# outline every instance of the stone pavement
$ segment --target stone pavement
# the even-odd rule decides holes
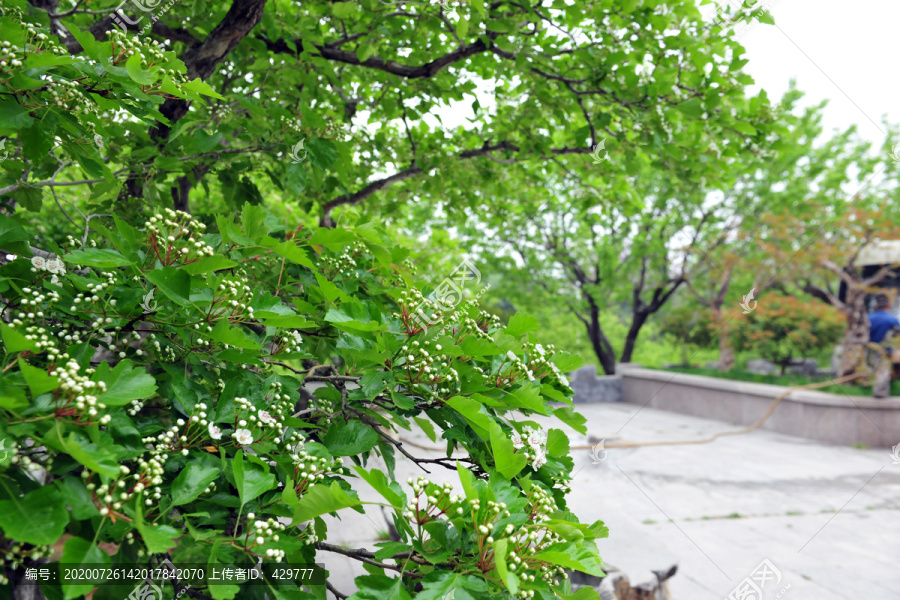
[[[612,449],[594,455],[603,459],[596,463],[588,450],[574,450],[575,472],[570,508],[584,521],[603,520],[610,529],[610,537],[598,544],[604,560],[624,571],[634,583],[652,579],[651,570],[665,570],[677,562],[679,572],[668,582],[673,600],[722,600],[766,558],[781,572],[780,582],[767,582],[762,600],[785,598],[789,600],[896,600],[900,595],[900,464],[893,464],[890,451],[834,446],[760,430],[749,434],[723,438],[709,444]],[[736,427],[725,423],[621,403],[580,405],[576,409],[588,419],[588,438],[567,430],[574,444],[652,441],[700,438]],[[339,524],[330,518],[330,542],[371,549],[377,530],[386,528],[379,509],[367,506],[367,515],[352,514]],[[352,577],[365,573],[354,560],[322,552],[334,574],[337,588],[344,593],[353,592]],[[402,481],[423,472],[399,457],[398,474]],[[434,467],[430,479],[458,483],[455,473]],[[361,483],[363,499],[379,499]],[[410,438],[421,445],[433,445],[423,437]],[[428,452],[406,446],[415,455],[428,456]]]

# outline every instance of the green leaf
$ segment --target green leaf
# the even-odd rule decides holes
[[[227,269],[237,266],[237,263],[220,255],[214,255],[205,257],[195,262],[184,265],[182,269],[190,275],[200,274]]]
[[[71,566],[84,565],[95,568],[102,565],[110,565],[112,561],[109,555],[93,543],[79,537],[71,537],[65,544],[60,562]],[[63,597],[67,600],[89,594],[96,586],[91,584],[62,584]]]
[[[697,98],[691,98],[691,99],[676,105],[675,108],[693,119],[698,119],[702,116],[704,109],[699,99]]]
[[[65,498],[57,488],[49,485],[37,488],[20,498],[7,485],[7,480],[0,478],[0,487],[4,487],[10,499],[0,501],[0,525],[6,537],[15,541],[38,545],[53,545],[62,536],[69,521]]]
[[[143,497],[140,497],[136,505],[137,515],[135,521],[135,525],[143,540],[149,554],[164,553],[175,546],[182,533],[168,525],[149,525],[144,522],[143,515]]]
[[[349,17],[356,12],[356,7],[354,3],[350,2],[340,2],[332,4],[332,13],[336,18],[343,19]]]
[[[208,152],[217,146],[223,138],[223,134],[218,132],[211,134],[201,129],[194,132],[194,138],[197,142],[197,146],[202,153]]]
[[[476,576],[463,574],[441,569],[428,574],[425,578],[421,580],[422,590],[416,596],[416,600],[482,600],[487,594],[487,584],[485,580]]]
[[[356,53],[357,59],[362,63],[369,59],[374,53],[376,49],[376,45],[372,44],[362,44],[357,48]]]
[[[389,481],[385,474],[376,468],[369,471],[354,465],[354,470],[377,491],[395,508],[401,508],[405,502],[406,498],[399,484],[393,481]]]
[[[524,453],[515,453],[512,441],[505,435],[500,427],[497,423],[492,421],[490,429],[490,441],[495,463],[501,474],[508,479],[512,479],[516,475],[526,466],[527,459]]]
[[[134,367],[132,362],[126,359],[116,365],[114,369],[108,372],[104,369],[98,368],[95,374],[95,381],[102,381],[106,382],[107,391],[99,395],[98,400],[108,406],[123,406],[134,400],[146,399],[156,395],[157,389],[155,378],[149,375],[144,367]]]
[[[252,460],[244,461],[243,450],[239,450],[235,456],[233,463],[233,468],[236,487],[243,505],[259,496],[263,493],[276,487],[277,483],[275,476],[269,473],[268,465],[263,466]]]
[[[353,600],[410,600],[410,596],[405,587],[403,580],[399,577],[392,578],[382,574],[375,575],[366,575],[355,578],[355,582],[359,590],[349,598]],[[444,600],[453,600],[451,597]]]
[[[357,420],[351,420],[347,422],[335,421],[329,428],[324,438],[323,443],[332,455],[338,457],[357,455],[372,449],[381,438],[372,428]]]
[[[160,269],[152,270],[143,274],[150,281],[171,300],[182,306],[191,306],[190,300],[191,280],[190,275],[185,271],[175,267],[170,266]]]
[[[195,79],[181,84],[183,88],[203,95],[212,97],[219,100],[224,100],[226,99],[217,92],[208,84],[196,77]]]
[[[583,546],[575,542],[553,544],[546,550],[533,554],[534,559],[541,560],[570,569],[601,577],[606,575],[601,568],[600,558]]]
[[[221,463],[211,456],[203,455],[198,459],[191,460],[172,483],[171,493],[172,497],[172,506],[179,506],[193,501],[214,481],[218,478],[221,472]]]
[[[567,456],[570,451],[569,439],[561,429],[549,429],[547,444],[546,446],[547,452],[550,456],[558,457]]]
[[[85,250],[77,250],[67,254],[62,257],[65,261],[72,264],[105,269],[133,265],[134,263],[117,251],[109,249],[99,249],[92,248]]]
[[[602,598],[594,588],[587,586],[583,586],[573,593],[571,594],[561,594],[561,598],[564,600],[602,600]]]
[[[547,414],[547,405],[540,392],[540,386],[531,385],[527,382],[518,388],[510,391],[503,399],[508,405],[523,409],[534,411],[543,414]]]
[[[479,495],[474,484],[474,478],[470,470],[460,462],[457,462],[456,467],[463,489],[468,500],[472,500],[479,499]]]
[[[117,456],[105,448],[88,441],[72,432],[67,439],[61,440],[67,453],[88,469],[110,478],[116,478],[120,472]]]
[[[509,323],[506,329],[508,334],[516,338],[517,338],[526,333],[537,331],[541,328],[537,319],[523,313],[516,313],[510,318]]]
[[[11,253],[20,254],[28,256],[32,254],[28,242],[32,236],[14,219],[5,215],[0,215],[0,250]]]
[[[565,407],[559,408],[553,411],[554,416],[583,435],[587,433],[587,428],[585,427],[586,419],[583,415],[576,413],[572,407]]]
[[[56,389],[59,385],[59,381],[57,377],[50,376],[42,369],[30,366],[21,357],[18,361],[20,369],[31,392],[33,398],[36,398],[42,394]]]
[[[214,340],[240,348],[255,350],[261,349],[260,344],[248,337],[244,331],[237,327],[233,327],[228,324],[227,319],[221,319],[212,330],[205,335]]]
[[[437,441],[435,430],[432,423],[427,419],[420,417],[413,417],[413,419],[419,426],[430,440],[433,442]]]
[[[492,421],[490,417],[485,413],[481,411],[482,405],[478,402],[469,398],[461,396],[455,396],[444,402],[449,406],[461,414],[466,420],[478,436],[487,441],[489,440]]]
[[[15,201],[29,211],[34,212],[39,212],[42,207],[43,194],[40,188],[22,187],[13,193],[12,197]]]
[[[271,238],[264,238],[262,245],[271,249],[288,260],[312,270],[316,269],[309,258],[305,250],[297,245],[294,241],[277,242]]]
[[[5,352],[11,353],[36,350],[37,346],[33,341],[27,339],[21,334],[10,326],[0,323],[0,334],[5,348]]]
[[[15,99],[15,95],[11,95],[0,100],[0,122],[4,128],[21,129],[27,128],[31,126],[33,119],[29,114],[29,111],[21,106]]]
[[[580,368],[584,363],[583,357],[579,355],[571,354],[567,352],[558,352],[553,355],[552,360],[553,362],[561,372],[566,373],[574,371]]]
[[[493,545],[494,549],[494,562],[498,575],[512,594],[516,594],[518,590],[519,580],[515,573],[508,570],[506,559],[508,547],[508,538],[502,538],[495,541]]]
[[[327,228],[318,228],[309,240],[310,244],[321,245],[330,250],[334,251],[338,251],[351,244],[357,241],[358,237],[348,230],[335,228],[331,229]]]
[[[142,85],[148,85],[153,83],[156,81],[156,77],[153,72],[143,69],[141,65],[142,60],[142,56],[138,51],[134,54],[132,54],[126,62],[125,68],[130,78],[134,81]]]
[[[361,504],[357,498],[350,497],[340,487],[337,482],[332,482],[330,488],[320,484],[312,486],[300,499],[294,513],[293,520],[294,525],[309,521],[318,516]]]
[[[248,236],[254,239],[261,239],[270,231],[266,223],[268,212],[261,206],[254,205],[248,202],[243,205],[241,222],[244,230]]]
[[[464,39],[467,35],[468,29],[469,24],[467,19],[463,16],[459,16],[458,20],[455,26],[455,28],[457,35],[460,39]]]

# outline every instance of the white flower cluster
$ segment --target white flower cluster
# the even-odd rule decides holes
[[[554,374],[560,383],[566,387],[569,387],[569,381],[552,360],[552,357],[555,352],[555,345],[548,345],[546,351],[541,344],[534,344],[526,343],[525,346],[529,353],[530,358],[529,365],[533,372],[538,373],[541,379],[546,373],[542,370],[547,369]]]
[[[329,271],[335,275],[351,275],[358,278],[359,274],[358,270],[359,266],[357,259],[366,255],[368,251],[367,247],[363,242],[359,241],[350,246],[344,253],[332,256],[324,255],[320,258],[320,262],[324,264],[326,268],[322,271]]]
[[[297,353],[302,352],[302,343],[303,339],[301,335],[297,330],[284,330],[280,332],[277,339],[273,344],[272,354],[278,354],[283,352],[288,353]]]
[[[106,384],[102,382],[94,382],[90,378],[95,369],[89,367],[82,374],[80,365],[74,360],[69,360],[66,364],[54,370],[53,374],[59,378],[60,384],[56,400],[57,404],[56,412],[58,416],[74,416],[79,423],[93,423],[101,411],[107,408],[105,404],[98,402],[98,395],[106,391]],[[96,421],[102,425],[108,423],[111,419],[111,414],[105,414]]]
[[[177,355],[174,348],[170,345],[162,346],[156,334],[151,333],[147,340],[155,351],[158,359],[160,362],[169,363],[177,361]]]
[[[283,125],[297,133],[303,134],[304,132],[302,125],[302,121],[300,119],[286,118],[283,114],[280,118],[280,121]]]
[[[507,357],[511,363],[511,368],[514,370],[521,370],[531,382],[536,381],[532,371],[525,362],[518,357],[511,349],[507,353]]]
[[[26,560],[30,564],[35,564],[40,558],[50,558],[53,554],[53,550],[51,547],[42,545],[34,546],[17,542],[8,547],[0,547],[0,585],[9,585],[9,579],[3,573],[6,571],[14,571],[18,568],[24,569],[26,565]]]
[[[449,514],[464,498],[459,495],[452,495],[453,487],[449,482],[439,485],[423,477],[418,477],[417,479],[409,478],[406,482],[412,487],[415,497],[408,501],[402,513],[404,517],[419,525],[432,521],[440,516]],[[459,505],[456,509],[457,514],[463,514],[463,508]]]
[[[154,254],[161,263],[167,266],[179,261],[183,264],[196,261],[206,256],[214,255],[214,249],[198,238],[207,227],[186,212],[169,209],[165,209],[163,214],[156,214],[144,223],[148,236],[148,251]]]
[[[265,544],[269,542],[278,542],[280,538],[279,532],[283,532],[287,526],[270,517],[266,520],[256,520],[256,514],[251,512],[247,516],[246,526],[248,535],[244,535],[247,540],[246,550],[248,550],[256,546]],[[266,550],[266,557],[273,559],[277,562],[281,562],[285,555],[283,550],[270,548]],[[250,522],[254,522],[251,529]]]
[[[554,584],[557,577],[566,579],[567,575],[564,568],[557,565],[544,564],[538,569],[533,567],[529,568],[529,563],[535,563],[534,555],[554,544],[563,541],[558,534],[542,526],[542,522],[549,519],[558,509],[550,494],[538,485],[533,485],[529,491],[528,496],[532,506],[531,510],[532,518],[529,523],[514,532],[507,546],[512,549],[507,557],[509,569],[516,572],[521,582],[525,584],[535,581],[537,577],[548,583]],[[522,589],[516,594],[521,598],[532,598],[535,591]]]
[[[40,256],[32,256],[31,261],[32,267],[31,272],[47,271],[52,274],[51,283],[55,284],[59,284],[58,275],[64,275],[66,272],[65,264],[60,258],[54,258],[46,259]],[[7,260],[13,260],[17,257],[14,255],[7,255]]]
[[[510,437],[516,450],[522,450],[530,462],[532,467],[535,471],[539,470],[546,462],[546,446],[547,436],[545,432],[541,430],[535,430],[526,426],[523,430],[522,434],[515,433]]]
[[[444,397],[457,393],[461,388],[458,372],[451,366],[453,358],[440,355],[442,348],[440,344],[435,344],[433,351],[429,352],[432,342],[425,340],[421,346],[418,341],[414,340],[409,344],[401,347],[402,354],[397,364],[406,367],[401,371],[409,377],[409,383],[421,384],[427,386],[426,390],[434,397]]]
[[[231,279],[223,278],[214,292],[214,296],[210,312],[210,319],[214,320],[226,315],[230,322],[240,321],[245,310],[251,320],[254,316],[254,310],[249,304],[252,299],[252,290],[245,279]]]
[[[12,318],[10,324],[17,327],[25,326],[25,320],[30,321],[44,318],[45,314],[61,298],[56,291],[44,292],[26,287],[22,289],[23,294],[21,311]],[[35,353],[47,352],[49,361],[54,362],[62,359],[64,355],[58,347],[58,333],[47,331],[44,327],[37,325],[30,325],[25,327],[25,338],[35,343],[37,348]]]
[[[152,442],[156,442],[156,448],[161,452],[165,450],[171,453],[180,453],[185,456],[189,456],[189,448],[200,445],[210,438],[217,439],[213,435],[215,426],[209,419],[207,412],[207,405],[202,402],[196,404],[187,420],[181,418],[177,419],[175,425],[160,434],[155,438],[147,438]]]
[[[299,497],[318,481],[323,481],[328,474],[349,474],[349,470],[343,468],[343,461],[340,457],[330,460],[313,456],[307,453],[302,447],[303,442],[294,445],[290,454],[294,465],[294,488]]]
[[[74,305],[69,308],[73,312],[78,310],[78,305],[89,305],[100,301],[102,292],[111,287],[117,287],[116,276],[114,272],[106,272],[101,275],[106,277],[106,282],[98,283],[89,282],[85,285],[86,291],[75,294],[73,301]],[[94,323],[94,328],[100,328],[104,323],[108,324],[112,324],[112,318],[107,318],[105,320],[101,318]],[[116,302],[115,299],[109,299],[110,306],[115,306]]]
[[[117,63],[121,60],[136,54],[141,57],[141,66],[146,69],[157,64],[168,62],[165,56],[165,49],[160,43],[153,39],[130,36],[118,29],[113,29],[109,34],[109,38],[112,43],[114,51],[114,62]],[[183,91],[182,84],[189,81],[186,75],[174,69],[162,69],[163,74],[168,76],[178,90]]]
[[[144,402],[140,400],[133,400],[128,406],[126,410],[127,414],[131,416],[136,416],[143,408]]]
[[[122,506],[133,497],[146,491],[148,495],[144,502],[148,506],[154,506],[154,500],[158,502],[161,497],[161,486],[163,478],[166,457],[157,449],[151,448],[150,457],[146,460],[140,458],[137,462],[137,469],[135,473],[126,465],[120,465],[118,476],[108,483],[97,484],[93,482],[94,473],[88,470],[82,471],[82,477],[85,481],[85,487],[91,494],[95,504],[99,509],[100,514],[105,516],[112,512],[121,510]],[[149,437],[143,439],[144,443],[154,442],[156,438]]]

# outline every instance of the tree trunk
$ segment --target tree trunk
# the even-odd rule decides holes
[[[713,307],[713,321],[718,329],[719,346],[718,369],[721,373],[729,371],[734,367],[735,361],[735,353],[732,346],[726,322],[725,324],[720,307]]]
[[[648,312],[641,311],[633,314],[632,321],[625,339],[625,342],[621,356],[620,362],[631,362],[633,352],[640,330],[645,323],[649,315]]]
[[[610,375],[615,374],[615,356],[612,348],[608,340],[602,331],[599,321],[599,310],[594,304],[590,310],[590,324],[587,324],[587,332],[595,353],[605,374]]]
[[[838,376],[841,377],[854,374],[865,367],[866,350],[869,339],[870,328],[865,303],[865,291],[848,286],[846,297],[846,305],[847,325],[844,336],[843,343],[844,349]]]

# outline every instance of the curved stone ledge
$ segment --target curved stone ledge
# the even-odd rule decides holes
[[[776,385],[738,381],[681,373],[629,367],[621,372],[624,402],[750,426],[762,417],[773,400],[788,388]],[[797,390],[786,397],[761,428],[790,435],[837,444],[864,444],[871,447],[889,447],[900,443],[900,398],[877,399],[825,393],[812,390]]]

